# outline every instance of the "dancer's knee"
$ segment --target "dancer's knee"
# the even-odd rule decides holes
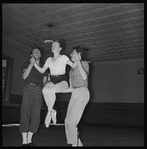
[[[68,122],[67,118],[66,117],[64,120],[65,126]]]
[[[47,94],[48,92],[48,88],[44,87],[42,90],[43,95],[44,94]]]
[[[65,125],[69,125],[71,121],[67,116],[64,120]]]

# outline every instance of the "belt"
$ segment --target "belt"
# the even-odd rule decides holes
[[[38,84],[32,83],[27,83],[33,86],[40,87],[41,87],[43,86]]]
[[[56,77],[65,76],[65,74],[61,75],[49,75],[52,77]]]
[[[87,87],[85,86],[81,86],[77,87],[73,87],[74,89],[78,88]]]

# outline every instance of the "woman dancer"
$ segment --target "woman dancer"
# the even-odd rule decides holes
[[[52,45],[51,49],[54,55],[55,56],[51,57],[47,58],[47,59],[43,67],[44,68],[40,68],[36,63],[34,65],[39,72],[44,73],[48,67],[50,70],[50,80],[51,82],[45,84],[45,85],[42,90],[45,101],[48,108],[48,112],[46,117],[45,120],[45,126],[48,128],[50,124],[52,112],[54,111],[53,108],[55,101],[56,97],[56,93],[62,92],[63,91],[68,88],[68,84],[67,79],[65,75],[66,67],[67,64],[71,66],[72,68],[72,64],[73,64],[66,55],[61,55],[60,53],[61,49],[62,51],[63,45],[61,40],[57,40],[53,42]]]

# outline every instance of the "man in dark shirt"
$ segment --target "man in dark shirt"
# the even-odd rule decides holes
[[[43,85],[47,80],[47,71],[43,74],[41,73],[33,66],[35,62],[41,67],[43,66],[40,59],[42,55],[41,56],[41,51],[37,48],[36,48],[32,50],[31,55],[32,58],[28,61],[23,64],[22,69],[23,73],[22,76],[25,81],[26,84],[23,91],[23,95],[21,109],[21,115],[19,131],[22,133],[22,137],[23,141],[22,142],[22,146],[35,146],[32,141],[33,134],[37,132],[40,122],[40,115],[42,103],[42,97],[43,99],[42,93],[42,89]],[[34,59],[35,57],[35,61]]]

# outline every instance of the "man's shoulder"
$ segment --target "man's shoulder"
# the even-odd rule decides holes
[[[82,61],[82,64],[84,68],[88,71],[89,71],[89,65],[87,61]]]
[[[82,61],[82,64],[87,65],[89,65],[87,61]]]
[[[68,57],[64,54],[60,55],[63,57]]]

